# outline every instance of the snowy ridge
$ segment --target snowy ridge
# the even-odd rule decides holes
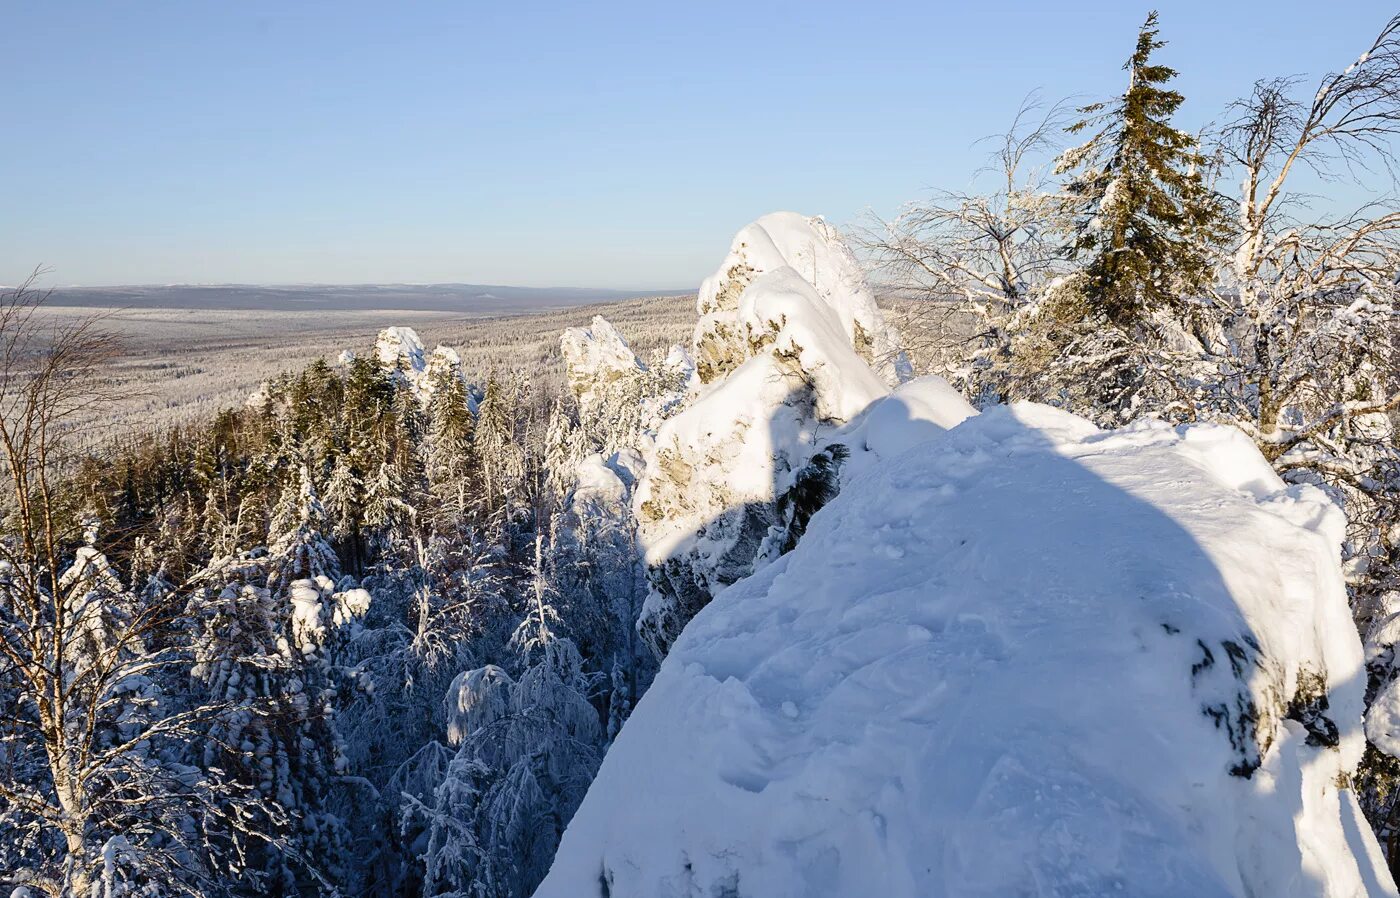
[[[1143,425],[1112,433],[1045,406],[994,409],[895,454],[899,434],[923,423],[884,424],[884,446],[815,518],[796,550],[720,593],[687,627],[612,749],[565,838],[539,898],[711,895],[812,896],[1007,896],[1011,895],[1344,896],[1395,894],[1375,842],[1345,784],[1361,755],[1362,661],[1338,566],[1341,516],[1318,490],[1284,486],[1245,438],[1229,428]]]

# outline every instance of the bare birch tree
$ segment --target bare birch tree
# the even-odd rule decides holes
[[[5,489],[0,537],[0,833],[0,882],[55,896],[86,895],[98,883],[109,893],[122,882],[172,893],[198,891],[214,882],[214,857],[237,866],[240,800],[214,781],[218,774],[183,762],[183,749],[226,709],[214,704],[183,705],[161,688],[191,657],[180,636],[186,593],[176,589],[139,594],[125,585],[82,527],[81,511],[64,483],[75,457],[70,453],[92,411],[112,397],[96,373],[116,347],[91,319],[65,326],[49,324],[39,311],[45,298],[31,280],[0,294],[0,458]]]
[[[900,307],[900,329],[913,352],[971,394],[991,399],[1003,398],[1012,336],[1025,328],[1023,318],[1045,285],[1065,269],[1065,228],[1060,209],[1050,191],[1046,156],[1054,149],[1065,111],[1062,103],[1047,106],[1033,96],[1023,102],[1006,133],[987,138],[995,147],[984,171],[994,183],[988,192],[937,190],[926,200],[907,204],[893,220],[874,219],[858,238],[876,269],[877,278]]]

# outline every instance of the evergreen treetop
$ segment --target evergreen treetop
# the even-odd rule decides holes
[[[1135,50],[1123,67],[1129,72],[1128,90],[1114,101],[1090,104],[1078,110],[1085,117],[1068,128],[1071,133],[1094,132],[1086,142],[1063,153],[1056,164],[1059,172],[1075,172],[1065,187],[1065,203],[1074,227],[1070,248],[1071,258],[1085,261],[1076,291],[1084,306],[1075,311],[1095,321],[1105,320],[1124,327],[1143,321],[1154,310],[1179,306],[1185,296],[1211,286],[1214,252],[1227,232],[1228,218],[1218,198],[1209,191],[1202,174],[1207,162],[1193,136],[1174,127],[1170,121],[1184,100],[1179,92],[1164,86],[1178,74],[1175,69],[1151,62],[1152,53],[1167,43],[1158,39],[1157,14],[1154,10],[1140,29]]]

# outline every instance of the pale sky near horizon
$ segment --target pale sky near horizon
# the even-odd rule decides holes
[[[441,2],[0,2],[0,110],[8,132],[0,147],[0,283],[13,283],[41,264],[48,284],[449,282],[646,289],[690,288],[719,261],[735,229],[764,212],[791,208],[847,226],[869,208],[886,215],[931,187],[966,188],[986,154],[977,139],[1004,128],[1027,92],[1092,100],[1122,90],[1122,68],[1149,2],[636,3],[576,4]],[[1314,0],[1160,0],[1163,62],[1182,71],[1176,85],[1188,98],[1177,124],[1199,128],[1261,76],[1318,74],[1343,67],[1365,48],[1395,8],[1377,0],[1319,3]]]

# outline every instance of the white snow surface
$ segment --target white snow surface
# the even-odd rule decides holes
[[[993,409],[941,432],[953,407],[932,383],[885,400],[869,416],[867,463],[815,517],[795,550],[722,591],[686,627],[613,747],[568,831],[537,898],[689,896],[999,898],[1006,896],[1349,896],[1397,894],[1345,780],[1362,753],[1363,654],[1346,603],[1339,561],[1341,514],[1316,489],[1284,486],[1243,436],[1229,428],[1148,423],[1109,433],[1066,413],[1033,404]]]

